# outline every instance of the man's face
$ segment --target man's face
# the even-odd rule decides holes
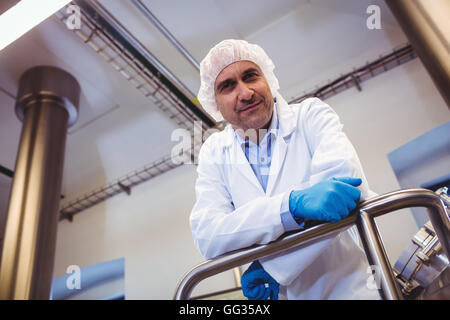
[[[236,129],[240,129],[244,130],[253,129],[268,128],[271,120],[273,108],[273,98],[268,84],[260,68],[254,63],[250,61],[239,61],[229,65],[222,70],[217,77],[214,86],[216,102],[219,109],[224,119],[230,123]]]

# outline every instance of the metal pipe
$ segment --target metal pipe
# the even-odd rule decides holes
[[[51,287],[55,250],[58,215],[67,128],[75,123],[77,118],[80,93],[80,87],[75,78],[63,70],[54,67],[40,66],[28,70],[21,76],[15,109],[18,117],[23,123],[10,196],[0,272],[0,299],[48,299]]]
[[[434,82],[437,88],[450,109],[450,7],[450,1],[446,0],[385,0],[387,4],[402,28]]]
[[[299,249],[321,240],[327,237],[331,237],[360,221],[359,214],[353,214],[337,223],[325,223],[300,232],[283,236],[279,239],[266,245],[259,245],[235,251],[231,253],[203,263],[195,267],[182,278],[177,287],[174,298],[178,300],[184,300],[188,299],[194,287],[204,279],[227,270],[244,264],[279,251],[294,247]],[[371,219],[389,212],[410,207],[427,207],[431,221],[446,254],[450,257],[450,222],[439,196],[431,191],[424,189],[406,189],[385,194],[362,202],[354,212],[364,212],[365,216]],[[390,265],[374,222],[366,224],[364,228],[359,227],[360,235],[366,242],[365,251],[369,261],[373,261],[380,269],[385,283],[382,287],[384,298],[395,299],[399,297],[397,284],[390,281],[391,274],[387,274],[390,270],[385,266]]]
[[[179,283],[177,287],[174,299],[179,300],[187,300],[195,286],[201,281],[207,278],[222,272],[251,262],[257,259],[277,252],[281,250],[293,247],[303,248],[316,242],[332,236],[353,225],[356,221],[356,215],[352,215],[344,219],[337,223],[326,223],[322,225],[313,227],[304,231],[291,234],[284,235],[274,242],[266,245],[260,245],[247,248],[207,261],[195,267],[186,274]]]
[[[450,258],[450,221],[439,195],[431,191],[424,189],[411,189],[392,192],[369,200],[360,205],[359,209],[361,213],[358,218],[357,223],[358,230],[370,265],[375,265],[380,272],[381,288],[380,292],[385,299],[392,300],[397,300],[402,298],[401,291],[397,285],[393,271],[387,255],[379,232],[375,223],[374,218],[390,212],[409,207],[426,207],[430,219],[446,255]]]
[[[300,103],[300,102],[309,97],[317,97],[321,99],[327,99],[348,89],[352,88],[356,85],[359,86],[358,90],[362,91],[361,84],[364,82],[381,74],[416,58],[417,56],[411,45],[408,44],[400,48],[369,63],[350,72],[338,77],[327,84],[315,89],[289,101],[288,104]]]
[[[450,220],[440,196],[430,190],[418,188],[416,189],[408,189],[396,191],[372,198],[360,204],[359,210],[367,212],[373,219],[389,212],[411,207],[426,207],[428,215],[442,246],[444,252],[449,259],[450,257]]]
[[[13,171],[1,165],[0,166],[0,173],[7,176],[11,178],[13,177],[14,173]]]
[[[153,55],[151,53],[144,45],[140,42],[121,24],[99,3],[93,0],[74,0],[74,2],[82,8],[86,8],[88,7],[95,11],[95,13],[103,18],[107,23],[111,25],[113,29],[125,39],[146,59],[162,74],[182,92],[188,98],[192,101],[197,97],[171,72]]]
[[[195,67],[197,71],[200,71],[200,67],[198,62],[195,59],[178,41],[152,13],[140,0],[131,0],[135,5],[154,25],[178,50],[190,63],[191,65]]]
[[[396,280],[386,252],[382,244],[382,240],[374,219],[364,211],[361,211],[357,224],[361,240],[368,259],[369,265],[378,267],[376,275],[380,277],[380,281],[381,287],[378,289],[380,294],[383,299],[392,300],[402,300],[402,293],[396,284]]]
[[[112,39],[113,44],[123,48],[124,52],[119,55],[125,56],[136,64],[141,64],[157,78],[159,82],[171,92],[168,96],[174,95],[198,118],[208,127],[215,127],[217,124],[214,119],[207,113],[199,103],[197,97],[169,70],[140,42],[96,0],[73,0],[73,2],[81,8],[84,14],[100,28],[102,33],[107,33]],[[180,107],[179,101],[172,104],[176,109]]]
[[[239,266],[234,268],[233,267],[233,272],[235,284],[236,289],[241,287],[241,280],[242,274],[241,267]]]

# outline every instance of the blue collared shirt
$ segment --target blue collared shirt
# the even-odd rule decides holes
[[[249,163],[256,177],[260,183],[265,193],[266,192],[272,158],[272,148],[275,144],[279,131],[279,122],[277,112],[277,104],[275,101],[274,105],[271,123],[264,137],[260,142],[259,146],[248,139],[248,137],[243,138],[235,131],[236,138],[240,144]],[[287,193],[285,197],[283,198],[280,210],[281,221],[284,227],[285,231],[297,230],[304,227],[304,222],[298,223],[295,221],[289,209],[289,197],[290,193]]]

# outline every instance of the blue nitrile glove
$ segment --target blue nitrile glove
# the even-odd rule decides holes
[[[243,293],[249,300],[278,300],[279,286],[276,280],[269,275],[263,268],[259,261],[255,260],[243,274],[241,280],[241,285]]]
[[[289,208],[291,213],[295,220],[304,218],[308,219],[337,222],[346,217],[357,205],[360,199],[361,193],[356,187],[362,183],[362,180],[358,178],[343,177],[339,178],[332,178],[331,180],[323,181],[303,190],[295,190],[291,192],[289,199]]]

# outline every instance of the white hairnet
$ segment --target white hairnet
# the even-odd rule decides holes
[[[198,99],[204,109],[214,118],[218,121],[222,121],[223,117],[218,109],[215,98],[214,85],[217,76],[224,68],[233,63],[238,61],[245,60],[251,61],[259,66],[265,77],[271,90],[273,97],[278,96],[279,83],[273,71],[275,67],[272,61],[261,47],[255,44],[251,44],[244,40],[238,40],[228,39],[221,42],[214,46],[200,63],[200,73],[201,83],[198,95]]]

